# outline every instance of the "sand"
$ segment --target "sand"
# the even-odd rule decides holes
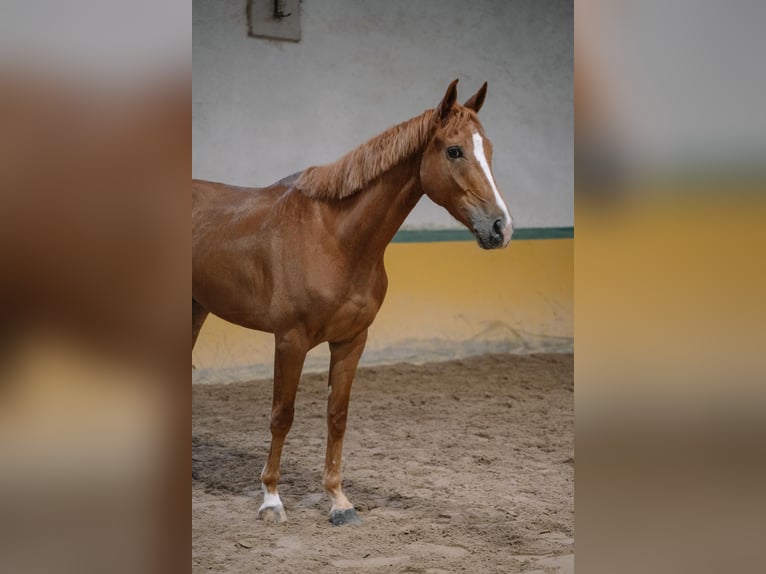
[[[268,450],[271,383],[265,380],[219,385],[193,385],[193,471],[192,494],[193,526],[193,571],[238,573],[359,572],[484,572],[573,573],[574,477],[573,356],[569,354],[510,355],[506,353],[417,366],[404,364],[359,369],[352,393],[344,453],[344,489],[364,523],[360,526],[333,527],[328,520],[330,501],[320,486],[326,433],[325,419],[326,375],[304,374],[297,396],[295,421],[283,451],[280,492],[289,520],[280,526],[258,520],[258,510],[262,497],[258,478]]]

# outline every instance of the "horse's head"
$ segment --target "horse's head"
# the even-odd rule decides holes
[[[487,83],[462,105],[456,103],[457,93],[455,80],[450,85],[444,97],[434,113],[435,129],[422,157],[420,176],[424,192],[436,203],[446,208],[450,214],[472,231],[481,247],[485,250],[508,246],[513,230],[512,218],[503,198],[497,188],[492,171],[492,145],[485,135],[477,116],[486,96]]]

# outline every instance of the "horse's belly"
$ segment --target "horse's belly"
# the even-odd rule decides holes
[[[240,281],[224,279],[222,274],[214,277],[208,276],[202,281],[193,281],[193,298],[209,312],[227,321],[247,328],[269,332],[274,332],[268,302],[253,292],[253,286],[243,288]]]
[[[275,330],[267,314],[256,309],[242,309],[238,310],[230,309],[223,309],[219,311],[210,311],[215,315],[227,321],[240,326],[255,330],[273,333]]]
[[[211,303],[199,302],[207,310],[220,318],[237,325],[251,329],[267,332],[274,332],[274,328],[266,310],[260,309],[256,307],[239,305],[234,306],[215,303]]]

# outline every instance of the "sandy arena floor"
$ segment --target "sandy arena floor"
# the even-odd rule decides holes
[[[326,375],[304,374],[298,394],[295,421],[284,448],[280,491],[289,522],[276,526],[257,520],[260,502],[259,477],[269,446],[270,381],[193,386],[193,571],[231,573],[374,572],[573,573],[574,500],[573,357],[570,353],[531,355],[492,355],[420,366],[406,364],[360,369],[353,389],[344,452],[344,489],[365,523],[360,526],[333,527],[328,521],[329,499],[321,490],[321,472],[324,458]]]

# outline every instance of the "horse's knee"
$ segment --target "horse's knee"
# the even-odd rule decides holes
[[[286,434],[290,429],[292,425],[294,417],[294,409],[291,405],[290,407],[281,407],[272,411],[271,418],[270,427],[272,434]]]
[[[345,432],[346,428],[347,415],[348,411],[347,407],[343,407],[341,408],[332,408],[328,409],[327,417],[328,427],[329,431],[335,435],[341,435]]]

